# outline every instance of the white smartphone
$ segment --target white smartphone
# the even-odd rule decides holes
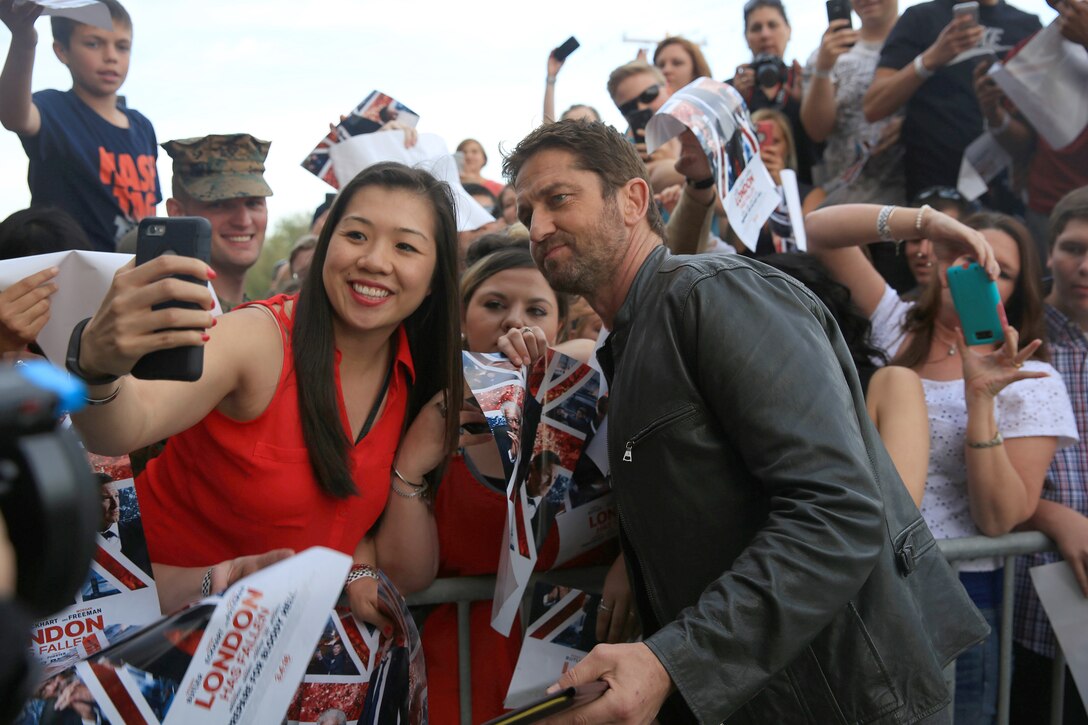
[[[977,25],[979,22],[979,3],[974,0],[969,0],[971,1],[958,3],[953,6],[954,17],[958,18],[964,15],[969,15],[972,19],[972,24]]]

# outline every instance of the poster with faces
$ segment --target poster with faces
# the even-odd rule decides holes
[[[739,93],[730,85],[707,78],[699,78],[675,93],[652,118],[647,127],[647,148],[651,152],[673,138],[690,131],[699,144],[711,168],[711,173],[732,229],[749,249],[756,246],[761,228],[779,204],[780,196],[759,155],[759,143],[745,104]]]

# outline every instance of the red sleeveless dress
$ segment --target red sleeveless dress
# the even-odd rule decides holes
[[[283,343],[282,370],[276,392],[266,410],[253,420],[240,423],[214,410],[192,428],[170,438],[166,448],[135,481],[152,562],[185,567],[207,566],[227,559],[283,547],[300,551],[317,544],[350,554],[383,511],[387,500],[391,468],[402,431],[414,369],[404,327],[393,334],[397,350],[384,410],[365,437],[349,453],[358,494],[339,500],[321,490],[314,476],[301,428],[290,333],[295,319],[284,308],[296,298],[282,295],[253,304],[268,308],[278,320]],[[340,352],[336,353],[334,372],[341,420],[347,435],[351,436],[339,375]]]

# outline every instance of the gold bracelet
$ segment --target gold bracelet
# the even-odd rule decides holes
[[[966,445],[971,448],[978,449],[986,449],[995,447],[1001,445],[1003,442],[1003,437],[999,430],[993,439],[989,440],[990,441],[978,442],[966,441]]]

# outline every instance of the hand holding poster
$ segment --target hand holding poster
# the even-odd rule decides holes
[[[726,211],[730,226],[745,245],[754,250],[762,226],[779,204],[780,198],[775,185],[759,156],[759,144],[743,99],[732,86],[706,78],[699,78],[675,93],[650,120],[646,130],[648,151],[653,151],[671,139],[689,130],[698,142],[708,161],[715,184]]]

